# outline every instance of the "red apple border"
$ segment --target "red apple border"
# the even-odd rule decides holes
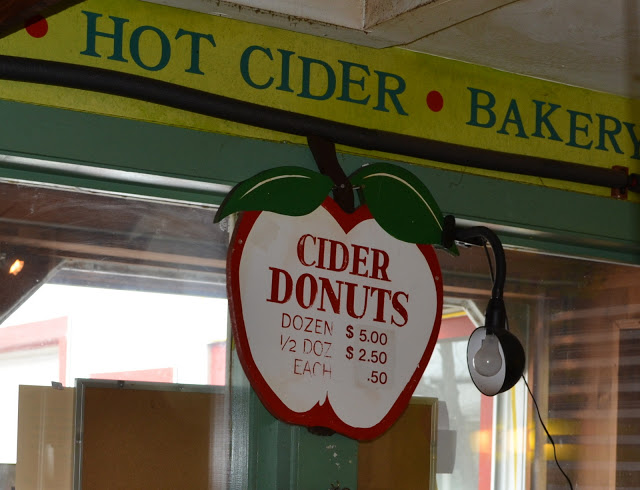
[[[247,337],[242,310],[242,303],[238,286],[240,265],[245,243],[257,219],[263,211],[244,211],[235,229],[228,255],[227,278],[228,298],[234,337],[239,359],[252,386],[265,407],[276,417],[287,422],[308,427],[317,426],[327,427],[351,438],[359,440],[373,439],[383,434],[402,414],[409,403],[412,395],[423,374],[430,359],[437,340],[441,322],[443,299],[443,287],[441,270],[434,250],[431,245],[416,244],[426,260],[433,275],[437,294],[437,309],[433,329],[427,346],[411,378],[385,417],[377,424],[368,428],[354,427],[342,421],[334,411],[328,399],[322,405],[317,404],[309,411],[302,413],[291,410],[284,404],[264,379],[253,358]],[[322,205],[333,217],[347,234],[360,222],[374,218],[365,205],[360,206],[353,214],[347,214],[330,198],[326,198]]]

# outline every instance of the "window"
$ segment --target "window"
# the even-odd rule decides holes
[[[23,384],[50,385],[53,381],[72,388],[77,378],[153,381],[195,384],[226,384],[227,313],[225,275],[227,232],[213,222],[215,208],[181,203],[11,183],[0,183],[0,319],[0,385],[3,401],[0,411],[0,464],[16,464],[18,385]],[[22,270],[9,272],[18,259],[22,265]]]
[[[640,407],[637,382],[640,370],[636,344],[640,319],[640,269],[632,266],[507,249],[507,278],[505,300],[511,331],[519,337],[527,354],[527,368],[525,372],[555,442],[560,462],[576,488],[605,489],[640,488],[640,456],[636,448],[640,424]],[[439,340],[416,395],[437,397],[446,403],[450,429],[456,431],[456,457],[452,474],[437,474],[438,489],[456,488],[499,489],[565,489],[569,486],[555,464],[552,449],[538,421],[532,402],[521,380],[510,392],[488,399],[474,389],[466,367],[466,340],[473,325],[483,325],[483,312],[490,296],[491,282],[488,262],[481,248],[463,249],[459,258],[439,253],[445,287],[445,309]]]
[[[0,184],[0,379],[3,401],[0,413],[0,445],[0,476],[15,462],[18,385],[58,382],[71,387],[77,377],[207,384],[221,384],[229,378],[225,271],[228,231],[213,223],[214,207],[4,182]],[[637,267],[507,248],[507,280],[505,298],[511,331],[520,338],[528,355],[526,375],[554,439],[561,464],[577,488],[620,489],[640,487],[640,458],[636,450],[640,425],[638,339],[640,316],[640,274]],[[438,345],[415,396],[437,397],[446,403],[450,429],[457,432],[454,472],[437,475],[439,489],[567,489],[522,381],[513,390],[489,400],[475,390],[466,370],[466,340],[472,327],[480,325],[492,285],[484,251],[462,248],[460,258],[438,253],[444,277],[446,308]],[[261,448],[265,464],[287,466],[277,477],[289,477],[295,462],[289,452],[276,453],[271,445]],[[264,474],[258,464],[247,469],[244,459],[230,470],[237,481]],[[260,435],[244,430],[235,449],[249,453]],[[262,436],[276,426],[265,412]],[[22,261],[22,269],[9,273],[16,260]],[[276,434],[291,442],[287,428]],[[242,423],[249,424],[245,411]]]

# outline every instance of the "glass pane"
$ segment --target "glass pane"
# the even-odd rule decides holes
[[[225,276],[227,231],[212,222],[216,210],[210,207],[7,183],[0,183],[0,320],[0,388],[3,402],[0,408],[0,464],[15,464],[18,414],[18,386],[26,384],[74,386],[76,378],[108,379],[188,384],[225,385],[227,376],[227,310]]]
[[[466,370],[466,349],[467,339],[449,339],[440,337],[421,383],[416,390],[415,396],[425,396],[438,398],[440,402],[438,406],[440,452],[439,469],[443,472],[436,475],[439,490],[454,490],[460,488],[479,488],[478,484],[480,477],[480,458],[482,454],[490,456],[492,427],[491,422],[491,413],[492,407],[490,398],[487,408],[482,406],[482,396],[473,384]],[[455,437],[455,463],[453,469],[442,459],[446,457],[448,437]],[[481,416],[483,408],[490,414],[488,427],[482,427]]]
[[[0,476],[15,462],[18,384],[49,384],[53,381],[72,387],[76,377],[223,385],[228,376],[225,267],[227,231],[212,223],[215,210],[210,207],[5,183],[0,183],[0,386],[3,402],[0,407]],[[640,456],[637,450],[640,433],[640,377],[637,342],[640,337],[640,275],[638,267],[508,249],[505,297],[510,327],[526,348],[528,380],[555,441],[559,461],[576,488],[605,489],[640,488]],[[466,369],[466,341],[473,328],[481,324],[492,285],[487,257],[481,248],[462,249],[460,258],[439,252],[445,287],[445,310],[438,345],[415,396],[439,399],[439,441],[455,434],[455,452],[439,454],[438,489],[567,489],[522,381],[513,390],[489,399],[476,391]],[[247,468],[232,473],[232,481],[247,481]],[[215,454],[228,458],[227,444]],[[247,431],[241,433],[245,453]],[[226,488],[223,480],[215,488]]]
[[[507,280],[505,298],[511,331],[522,341],[527,355],[527,369],[525,373],[555,442],[559,461],[576,488],[605,489],[640,488],[640,453],[636,450],[640,431],[640,376],[637,344],[640,337],[640,272],[639,267],[574,258],[553,256],[519,250],[507,250]],[[415,395],[436,397],[446,405],[449,426],[438,428],[442,439],[446,430],[455,431],[456,448],[453,468],[437,475],[438,489],[565,489],[568,484],[554,462],[553,449],[538,421],[532,401],[521,381],[509,392],[490,398],[480,395],[474,387],[466,367],[466,344],[471,328],[483,324],[483,312],[489,299],[492,282],[486,255],[481,248],[461,249],[460,258],[439,253],[445,286],[445,309],[439,342]]]
[[[54,275],[50,283],[42,286],[2,324],[8,331],[26,330],[36,324],[42,325],[40,334],[47,336],[47,323],[62,319],[67,323],[67,351],[56,353],[56,365],[46,373],[38,369],[41,383],[48,384],[52,381],[59,381],[68,386],[72,386],[75,378],[110,379],[207,384],[215,380],[217,384],[224,383],[224,364],[218,367],[223,373],[212,371],[209,366],[212,346],[226,340],[226,299],[144,291],[121,290],[93,287],[56,284]],[[64,378],[60,379],[60,369],[65,371]],[[70,357],[68,366],[65,357]]]

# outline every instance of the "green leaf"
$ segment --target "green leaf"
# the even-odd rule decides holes
[[[440,245],[442,240],[443,220],[443,215],[435,200],[425,185],[414,175],[404,168],[385,163],[375,163],[364,167],[356,171],[350,178],[352,185],[360,188],[361,196],[379,225],[388,233],[399,240],[412,243]],[[457,248],[454,244],[449,251],[457,255]]]
[[[262,172],[240,183],[233,188],[222,203],[215,217],[214,222],[218,222],[225,217],[235,212],[264,210],[291,216],[299,216],[307,214],[316,209],[325,199],[333,186],[331,179],[325,175],[300,167],[287,166],[270,169]]]

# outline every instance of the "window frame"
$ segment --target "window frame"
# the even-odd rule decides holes
[[[4,117],[0,137],[0,178],[13,181],[70,186],[91,190],[207,204],[220,204],[229,188],[259,171],[282,165],[293,165],[317,169],[311,153],[304,144],[296,145],[251,139],[7,101],[0,101]],[[464,174],[463,169],[443,165],[439,168],[402,164],[397,156],[363,156],[359,149],[341,149],[339,160],[347,174],[370,161],[388,160],[411,169],[429,188],[445,214],[454,214],[460,224],[485,224],[497,231],[505,245],[555,254],[583,256],[640,265],[640,204],[554,189],[525,184],[488,177]],[[232,385],[243,418],[236,427],[235,441],[244,446],[232,457],[232,471],[242,471],[255,489],[257,472],[267,470],[269,483],[260,477],[260,488],[315,488],[320,481],[326,487],[335,479],[314,454],[318,442],[303,430],[277,422],[263,408],[237,371],[231,373]],[[357,467],[353,462],[357,444],[345,437],[332,440],[336,447],[342,465],[342,486],[357,477]],[[304,474],[292,476],[293,464],[305,469]],[[265,456],[262,449],[277,445],[278,449]],[[241,479],[236,482],[238,488],[243,488]]]

